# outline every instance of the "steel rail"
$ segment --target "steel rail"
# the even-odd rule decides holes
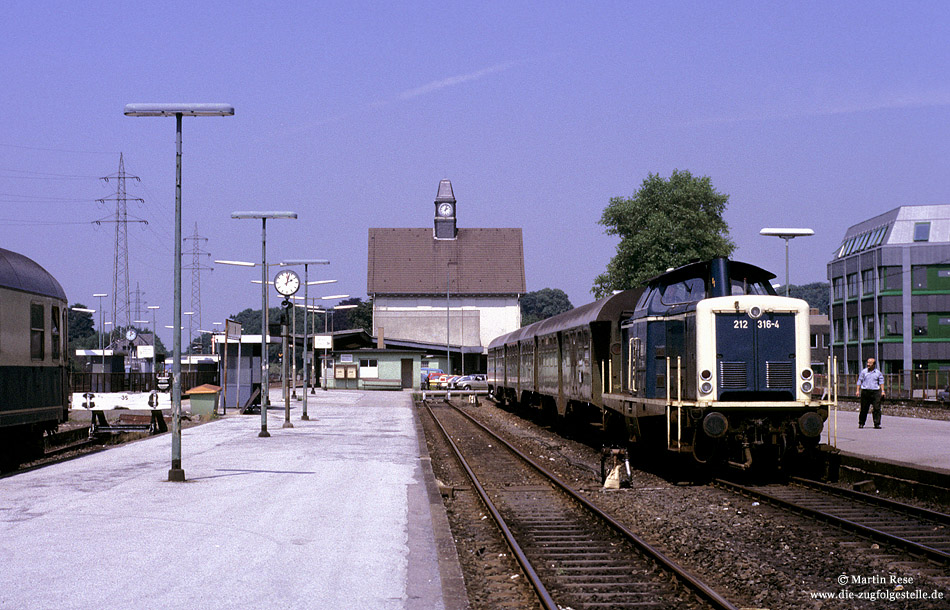
[[[808,507],[786,499],[773,495],[761,490],[744,486],[728,481],[717,479],[713,483],[718,487],[751,498],[765,501],[775,506],[789,510],[833,524],[879,541],[897,545],[906,549],[946,563],[950,560],[950,553],[874,527],[818,509]]]
[[[940,523],[950,526],[950,515],[870,494],[850,489],[836,487],[822,482],[796,477],[791,477],[791,481],[799,485],[816,489],[829,494],[836,495],[883,507]]]
[[[557,487],[591,513],[601,519],[615,531],[675,576],[696,594],[716,608],[724,610],[738,610],[738,608],[705,583],[678,564],[582,496],[577,493],[563,481],[498,435],[464,411],[452,405],[453,408],[533,468]]]
[[[537,594],[542,606],[547,610],[559,610],[559,607],[541,581],[537,573],[505,521],[491,500],[456,444],[427,404],[426,408],[430,416],[438,427],[453,450],[457,459],[468,475],[482,501],[501,531],[508,545]]]

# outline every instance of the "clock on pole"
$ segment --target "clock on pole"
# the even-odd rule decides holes
[[[275,288],[282,296],[290,296],[296,293],[300,287],[300,278],[293,270],[282,270],[275,276],[274,283]]]

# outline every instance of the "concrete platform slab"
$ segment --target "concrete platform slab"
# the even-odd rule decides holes
[[[950,421],[942,421],[907,417],[889,416],[885,407],[881,429],[874,429],[870,415],[864,429],[858,429],[858,412],[838,411],[837,446],[842,452],[862,457],[905,464],[918,468],[929,469],[950,473]],[[823,441],[828,437],[824,433]]]
[[[258,438],[261,417],[236,415],[182,431],[182,453],[187,483],[166,482],[170,459],[170,435],[154,437],[61,464],[0,480],[0,608],[255,608],[401,608],[452,609],[466,606],[457,559],[441,550],[436,538],[446,538],[427,484],[425,445],[420,445],[411,395],[404,393],[337,391],[312,394],[308,400],[309,421],[299,421],[300,403],[294,403],[293,428],[282,429],[283,410],[272,408],[267,418],[271,438]],[[278,390],[270,395],[275,407],[283,404]]]

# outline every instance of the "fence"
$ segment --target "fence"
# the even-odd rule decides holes
[[[153,373],[107,373],[73,372],[70,376],[70,389],[72,393],[94,392],[98,393],[117,392],[147,392],[157,389],[157,375]],[[196,386],[208,383],[219,385],[217,372],[194,371],[188,372],[182,370],[182,389],[183,393]]]
[[[937,396],[937,391],[946,389],[950,382],[950,371],[921,370],[912,372],[908,375],[906,371],[895,374],[886,374],[884,387],[887,397],[894,399],[921,400],[935,400]],[[840,373],[837,377],[837,388],[839,400],[852,398],[856,396],[858,388],[857,382],[858,374],[845,375]],[[829,383],[826,374],[816,374],[813,395],[822,395],[828,387]]]

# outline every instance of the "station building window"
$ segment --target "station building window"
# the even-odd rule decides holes
[[[836,319],[833,321],[834,329],[834,335],[837,342],[841,342],[845,341],[843,319]]]
[[[918,337],[928,336],[928,317],[927,313],[913,313],[912,315],[913,335]]]
[[[360,359],[359,364],[360,368],[359,373],[361,378],[378,378],[378,359]]]
[[[928,271],[926,266],[914,266],[912,269],[912,287],[916,290],[928,290]]]
[[[874,315],[868,315],[863,317],[862,323],[864,335],[863,335],[865,340],[870,340],[874,339],[875,335],[874,328]]]
[[[919,222],[914,224],[914,242],[925,242],[929,241],[930,225],[932,224],[929,222]]]
[[[30,335],[31,359],[38,360],[43,360],[45,357],[45,318],[43,305],[33,303],[30,307],[30,325],[31,331]]]

